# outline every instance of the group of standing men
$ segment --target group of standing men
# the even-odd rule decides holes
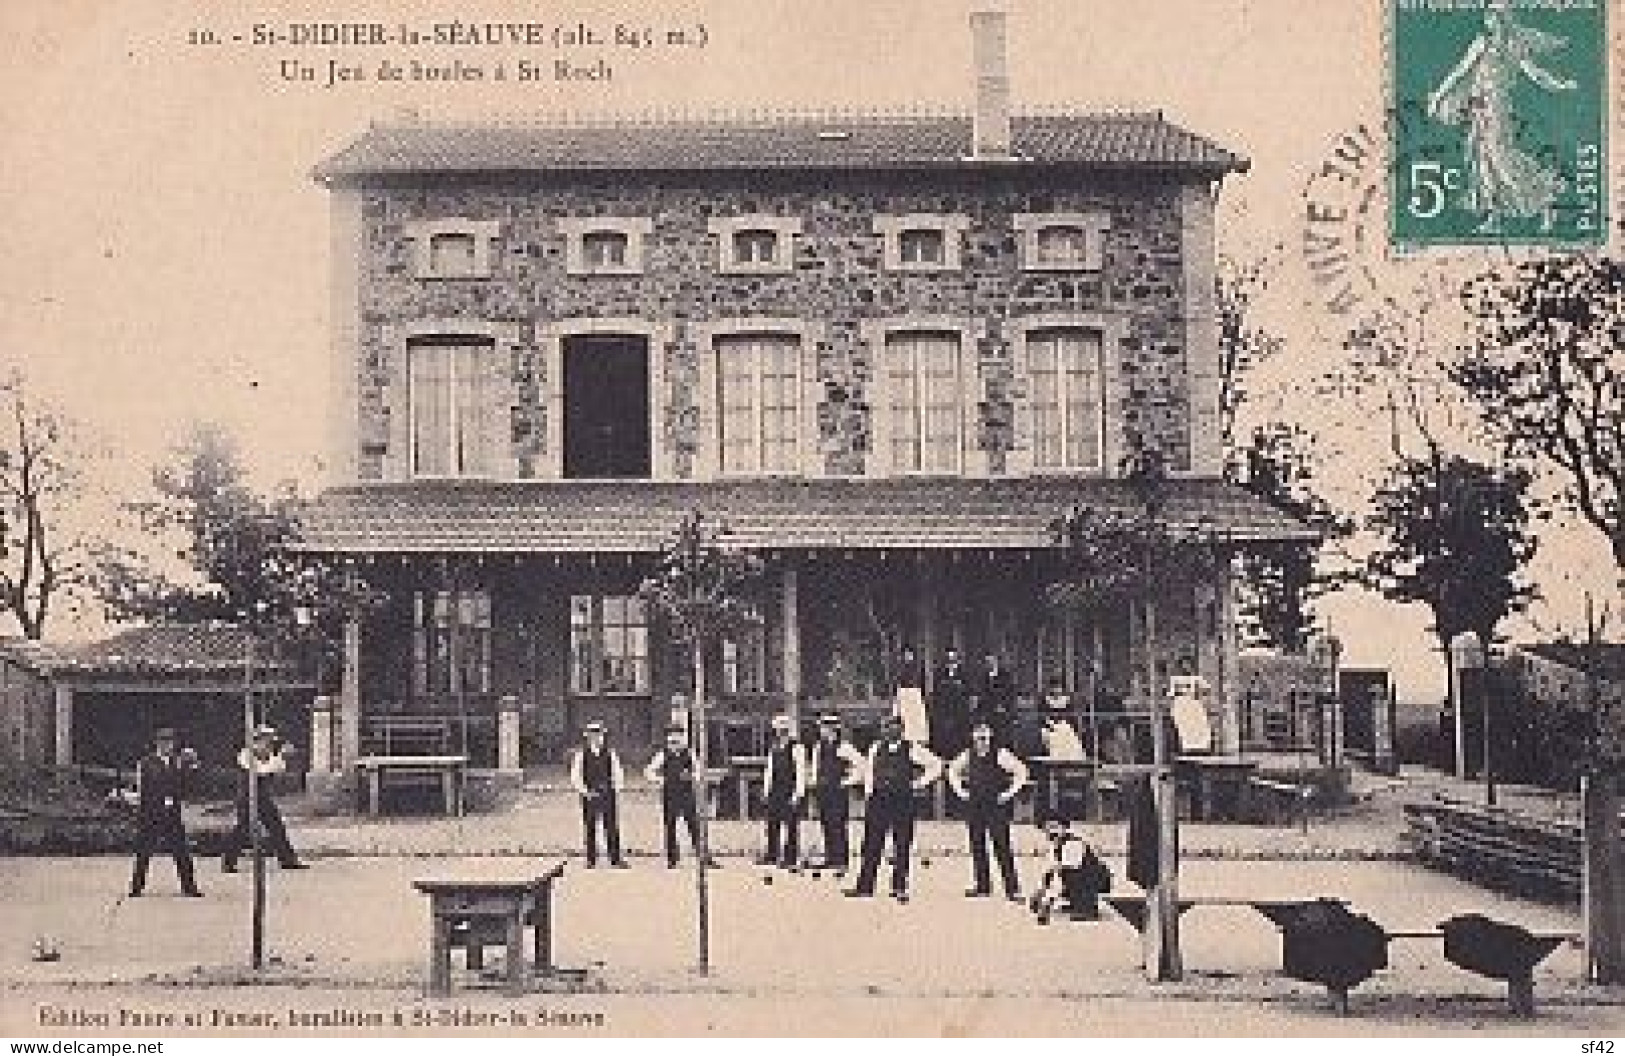
[[[968,745],[947,763],[927,744],[907,737],[905,717],[895,714],[884,719],[880,736],[864,755],[846,738],[838,715],[822,715],[813,744],[800,743],[789,715],[774,718],[764,773],[765,848],[759,863],[794,870],[801,868],[799,829],[809,801],[816,806],[823,839],[823,859],[814,867],[845,876],[852,863],[849,837],[851,788],[861,788],[865,805],[857,875],[848,897],[873,897],[888,841],[892,852],[889,894],[902,903],[908,900],[912,846],[919,797],[945,774],[949,787],[962,799],[973,864],[973,885],[965,894],[982,898],[992,893],[991,863],[996,860],[1006,898],[1016,901],[1021,895],[1009,837],[1014,799],[1029,780],[1025,764],[997,742],[994,725],[984,717],[971,720]],[[626,868],[620,845],[617,800],[625,775],[617,753],[607,745],[602,724],[589,723],[571,765],[572,782],[581,799],[587,866],[597,866],[599,833],[604,834],[611,866]],[[683,728],[674,726],[644,772],[660,789],[667,865],[675,868],[680,862],[678,826],[685,826],[698,854],[695,759]]]

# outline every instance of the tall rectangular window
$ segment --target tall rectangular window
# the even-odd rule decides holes
[[[650,686],[650,658],[648,618],[645,602],[636,596],[573,595],[570,609],[570,683],[572,692],[579,695],[612,694],[647,694]]]
[[[923,331],[889,334],[886,343],[886,364],[892,468],[904,472],[957,473],[961,470],[962,434],[962,390],[959,334],[952,332]]]
[[[415,695],[422,697],[489,693],[491,684],[492,609],[490,595],[483,591],[436,590],[415,592],[414,597],[413,624],[413,683]]]
[[[781,334],[747,334],[719,337],[716,342],[720,462],[724,473],[788,473],[799,468],[800,397],[799,363],[801,348],[798,337]]]
[[[1099,332],[1080,328],[1054,328],[1031,332],[1027,338],[1030,400],[1032,406],[1034,467],[1042,469],[1100,469],[1102,462],[1102,434],[1104,426],[1104,396],[1101,337]]]
[[[417,476],[451,477],[488,475],[492,469],[492,429],[487,386],[494,354],[492,341],[467,337],[433,337],[412,339],[408,346],[412,473]]]

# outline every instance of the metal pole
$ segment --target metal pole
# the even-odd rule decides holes
[[[1490,659],[1486,651],[1485,663],[1480,676],[1481,682],[1478,695],[1481,712],[1482,742],[1482,762],[1486,801],[1487,806],[1494,807],[1497,803],[1497,790],[1492,765],[1492,726],[1491,707],[1494,685],[1491,673]]]
[[[692,662],[695,682],[691,721],[691,734],[695,747],[696,818],[697,822],[696,873],[698,968],[700,975],[708,975],[710,965],[708,877],[709,857],[709,817],[710,813],[708,751],[705,698],[706,689],[705,648],[703,638],[696,632],[692,648]]]
[[[1293,702],[1293,717],[1294,737],[1297,748],[1297,788],[1298,810],[1301,834],[1307,835],[1309,830],[1309,808],[1308,801],[1307,748],[1304,737],[1304,729],[1307,724],[1304,714],[1304,701],[1308,698],[1306,694],[1293,693],[1291,698]]]
[[[259,792],[254,749],[254,735],[257,724],[253,689],[255,645],[252,629],[245,628],[244,651],[244,749],[247,765],[244,777],[246,781],[246,822],[251,851],[252,878],[251,927],[251,967],[256,970],[263,968],[264,957],[265,907],[265,870],[259,820]]]

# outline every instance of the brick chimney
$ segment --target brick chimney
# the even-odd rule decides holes
[[[988,3],[970,14],[975,80],[972,157],[979,160],[1008,160],[1012,157],[1010,105],[1006,55],[1006,15],[1001,3]]]

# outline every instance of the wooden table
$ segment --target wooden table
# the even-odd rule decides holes
[[[1181,755],[1176,759],[1176,771],[1192,777],[1192,820],[1212,820],[1243,821],[1247,813],[1248,786],[1258,767],[1258,761],[1234,756]],[[1221,809],[1226,804],[1231,805],[1228,811]]]
[[[533,930],[533,953],[530,967],[539,974],[552,971],[552,887],[564,870],[564,861],[544,861],[538,873],[520,876],[478,876],[414,880],[413,887],[430,897],[431,927],[428,992],[432,995],[447,995],[451,989],[451,951],[455,939],[461,940],[471,972],[483,968],[483,946],[501,943],[505,945],[506,992],[516,995],[525,993],[527,969],[522,936],[527,923]]]
[[[379,814],[382,788],[386,775],[414,778],[432,778],[440,784],[445,814],[459,816],[463,814],[463,794],[468,758],[461,755],[430,756],[426,755],[373,755],[358,758],[355,764],[362,777],[366,795],[366,811],[370,816]]]
[[[1056,817],[1056,807],[1063,783],[1069,778],[1081,778],[1083,784],[1084,818],[1074,820],[1093,820],[1098,814],[1098,807],[1095,774],[1098,765],[1093,760],[1067,758],[1039,755],[1027,760],[1033,779],[1035,793],[1028,807],[1034,818],[1038,818],[1041,802],[1044,818]]]

